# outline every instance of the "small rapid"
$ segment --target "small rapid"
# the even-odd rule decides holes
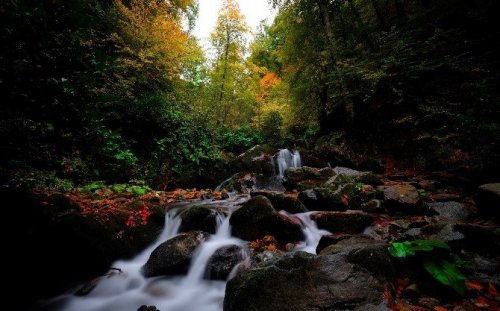
[[[235,266],[229,276],[231,278],[235,276],[238,265],[250,265],[250,260],[245,249],[247,242],[232,236],[229,220],[231,213],[249,196],[239,196],[224,201],[224,213],[220,211],[221,201],[217,202],[216,232],[198,246],[192,258],[190,266],[186,275],[145,278],[140,270],[147,261],[152,251],[162,243],[178,235],[181,224],[181,211],[195,204],[214,204],[208,200],[195,203],[179,204],[166,213],[164,229],[155,242],[131,260],[122,260],[115,262],[109,272],[96,280],[95,288],[84,296],[77,296],[72,292],[55,298],[48,302],[42,310],[79,311],[135,311],[142,305],[155,306],[162,311],[221,311],[223,307],[224,294],[227,281],[213,281],[205,278],[208,264],[212,256],[219,248],[234,245],[242,247],[241,262]],[[280,211],[289,217],[297,217],[301,222],[305,240],[296,244],[294,251],[304,251],[314,254],[322,235],[329,234],[328,231],[318,229],[315,222],[310,219],[311,212],[292,214]]]

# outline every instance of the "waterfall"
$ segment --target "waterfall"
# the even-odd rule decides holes
[[[230,214],[239,207],[242,202],[242,197],[236,197],[224,201],[225,213],[219,212],[216,219],[216,232],[205,241],[201,243],[193,255],[187,275],[147,278],[142,275],[141,268],[147,261],[151,252],[159,245],[165,241],[177,236],[181,223],[180,210],[195,204],[214,205],[220,208],[221,201],[214,202],[207,200],[195,203],[184,204],[171,209],[166,213],[164,230],[153,244],[131,260],[116,261],[112,266],[120,271],[115,271],[99,278],[96,286],[88,295],[81,297],[70,293],[57,297],[46,303],[44,310],[77,311],[136,311],[140,305],[154,306],[163,311],[221,311],[225,292],[226,281],[214,281],[204,279],[207,266],[212,255],[221,247],[233,245],[244,246],[246,242],[232,236],[229,221]],[[321,236],[330,232],[319,229],[314,221],[310,219],[311,212],[301,213],[293,215],[280,211],[291,217],[297,217],[301,222],[305,240],[297,244],[294,251],[306,251],[314,254]],[[242,249],[242,261],[234,267],[228,278],[234,277],[240,267],[251,267],[251,259],[247,256],[246,251]],[[294,163],[292,156],[289,163]]]
[[[278,173],[280,177],[283,177],[286,170],[291,167],[294,168],[301,167],[301,159],[300,154],[298,150],[294,150],[293,152],[289,152],[291,151],[287,149],[280,149],[280,151],[272,158],[275,159],[276,165],[278,168]]]

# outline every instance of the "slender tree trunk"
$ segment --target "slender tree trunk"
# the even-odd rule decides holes
[[[340,25],[340,29],[341,35],[344,41],[344,44],[348,44],[347,43],[348,38],[347,37],[345,24],[340,7],[339,5],[334,5],[334,8],[339,19]]]
[[[426,9],[430,8],[430,0],[420,0],[421,3],[424,8]]]
[[[353,0],[347,0],[350,8],[354,16],[355,16],[356,22],[361,29],[361,38],[365,41],[367,45],[369,50],[373,51],[374,49],[374,44],[367,31],[367,28],[361,17],[359,12],[355,6],[353,2]]]
[[[336,59],[333,50],[335,39],[329,13],[328,6],[328,0],[316,0],[320,15],[327,37],[327,48],[329,55],[330,61],[332,65],[336,63]],[[319,116],[320,134],[326,134],[328,130],[327,123],[328,116],[326,107],[328,102],[328,83],[321,83],[321,87],[319,93],[319,99],[320,103],[319,112]],[[325,72],[327,71],[326,67],[322,70]]]
[[[372,0],[370,1],[373,8],[378,21],[383,31],[387,31],[388,29],[388,27],[385,21],[381,10],[379,4],[377,0]]]
[[[223,73],[221,79],[221,84],[219,93],[218,104],[220,110],[222,110],[224,94],[225,90],[225,85],[228,67],[228,59],[230,40],[230,32],[228,26],[227,27],[227,32],[225,50],[224,54],[223,67]],[[221,121],[222,122],[220,118],[219,117],[218,123],[219,125]]]
[[[394,0],[394,2],[398,19],[400,20],[404,20],[407,18],[403,2],[400,0]]]

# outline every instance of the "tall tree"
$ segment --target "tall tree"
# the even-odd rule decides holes
[[[215,57],[212,65],[213,69],[211,75],[211,79],[216,111],[217,124],[226,123],[232,112],[240,110],[242,107],[233,106],[236,100],[235,95],[245,83],[245,74],[244,58],[246,51],[246,36],[249,30],[244,17],[241,13],[238,4],[233,0],[225,0],[218,17],[216,27],[210,38]]]

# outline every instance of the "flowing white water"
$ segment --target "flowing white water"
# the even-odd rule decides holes
[[[322,229],[318,229],[317,225],[315,221],[311,220],[310,214],[314,212],[307,212],[305,213],[294,214],[293,216],[299,218],[302,224],[302,229],[306,240],[299,243],[295,248],[296,250],[300,251],[304,251],[312,254],[316,254],[316,249],[322,236],[331,234],[330,232]]]
[[[292,152],[289,151],[291,150],[285,149],[281,149],[275,157],[276,159],[276,163],[278,167],[278,172],[279,176],[283,177],[286,170],[291,167],[295,168],[300,167],[301,167],[301,160],[300,153],[296,150]]]
[[[230,233],[229,218],[228,216],[219,225],[215,235],[211,236],[208,241],[204,242],[197,251],[195,255],[187,276],[183,281],[183,284],[187,286],[196,286],[197,283],[202,280],[205,271],[210,258],[215,252],[218,249],[225,246],[234,245],[243,246],[244,242],[241,240],[236,238],[232,238]]]
[[[87,296],[81,297],[69,294],[58,297],[49,302],[47,310],[76,311],[135,311],[142,305],[155,306],[162,311],[221,311],[225,292],[226,281],[210,281],[203,278],[210,258],[220,247],[232,245],[244,246],[246,242],[231,236],[231,229],[229,223],[229,216],[218,212],[216,233],[200,245],[193,257],[187,276],[144,278],[141,272],[141,268],[147,261],[151,252],[159,245],[165,241],[177,235],[181,222],[178,209],[189,207],[181,204],[178,208],[169,211],[165,218],[165,228],[154,243],[130,261],[117,261],[112,265],[122,272],[113,272],[100,278],[98,284]],[[321,236],[330,232],[318,229],[315,222],[310,219],[310,212],[291,215],[281,211],[290,217],[297,217],[301,222],[306,240],[298,244],[295,249],[312,253],[314,254]],[[236,197],[225,202],[229,214],[234,210],[244,197]],[[250,265],[249,259],[242,253],[242,262],[238,265]],[[237,265],[230,274],[230,278],[235,276]],[[200,204],[214,204],[209,201],[204,201]]]
[[[201,244],[194,254],[187,276],[146,278],[141,274],[141,268],[147,261],[151,252],[161,243],[177,235],[182,220],[176,210],[170,210],[165,217],[165,228],[154,243],[130,261],[118,261],[113,264],[114,268],[122,270],[119,272],[114,272],[100,278],[98,284],[87,296],[81,297],[72,294],[68,294],[55,298],[46,305],[50,310],[73,311],[135,311],[142,305],[153,305],[163,311],[221,311],[226,282],[204,280],[203,276],[208,262],[213,253],[222,246],[235,245],[243,246],[245,242],[231,236],[230,232],[229,217],[219,212],[217,219],[217,231],[207,241]],[[235,198],[233,204],[227,207],[230,213],[238,202],[239,198]]]

